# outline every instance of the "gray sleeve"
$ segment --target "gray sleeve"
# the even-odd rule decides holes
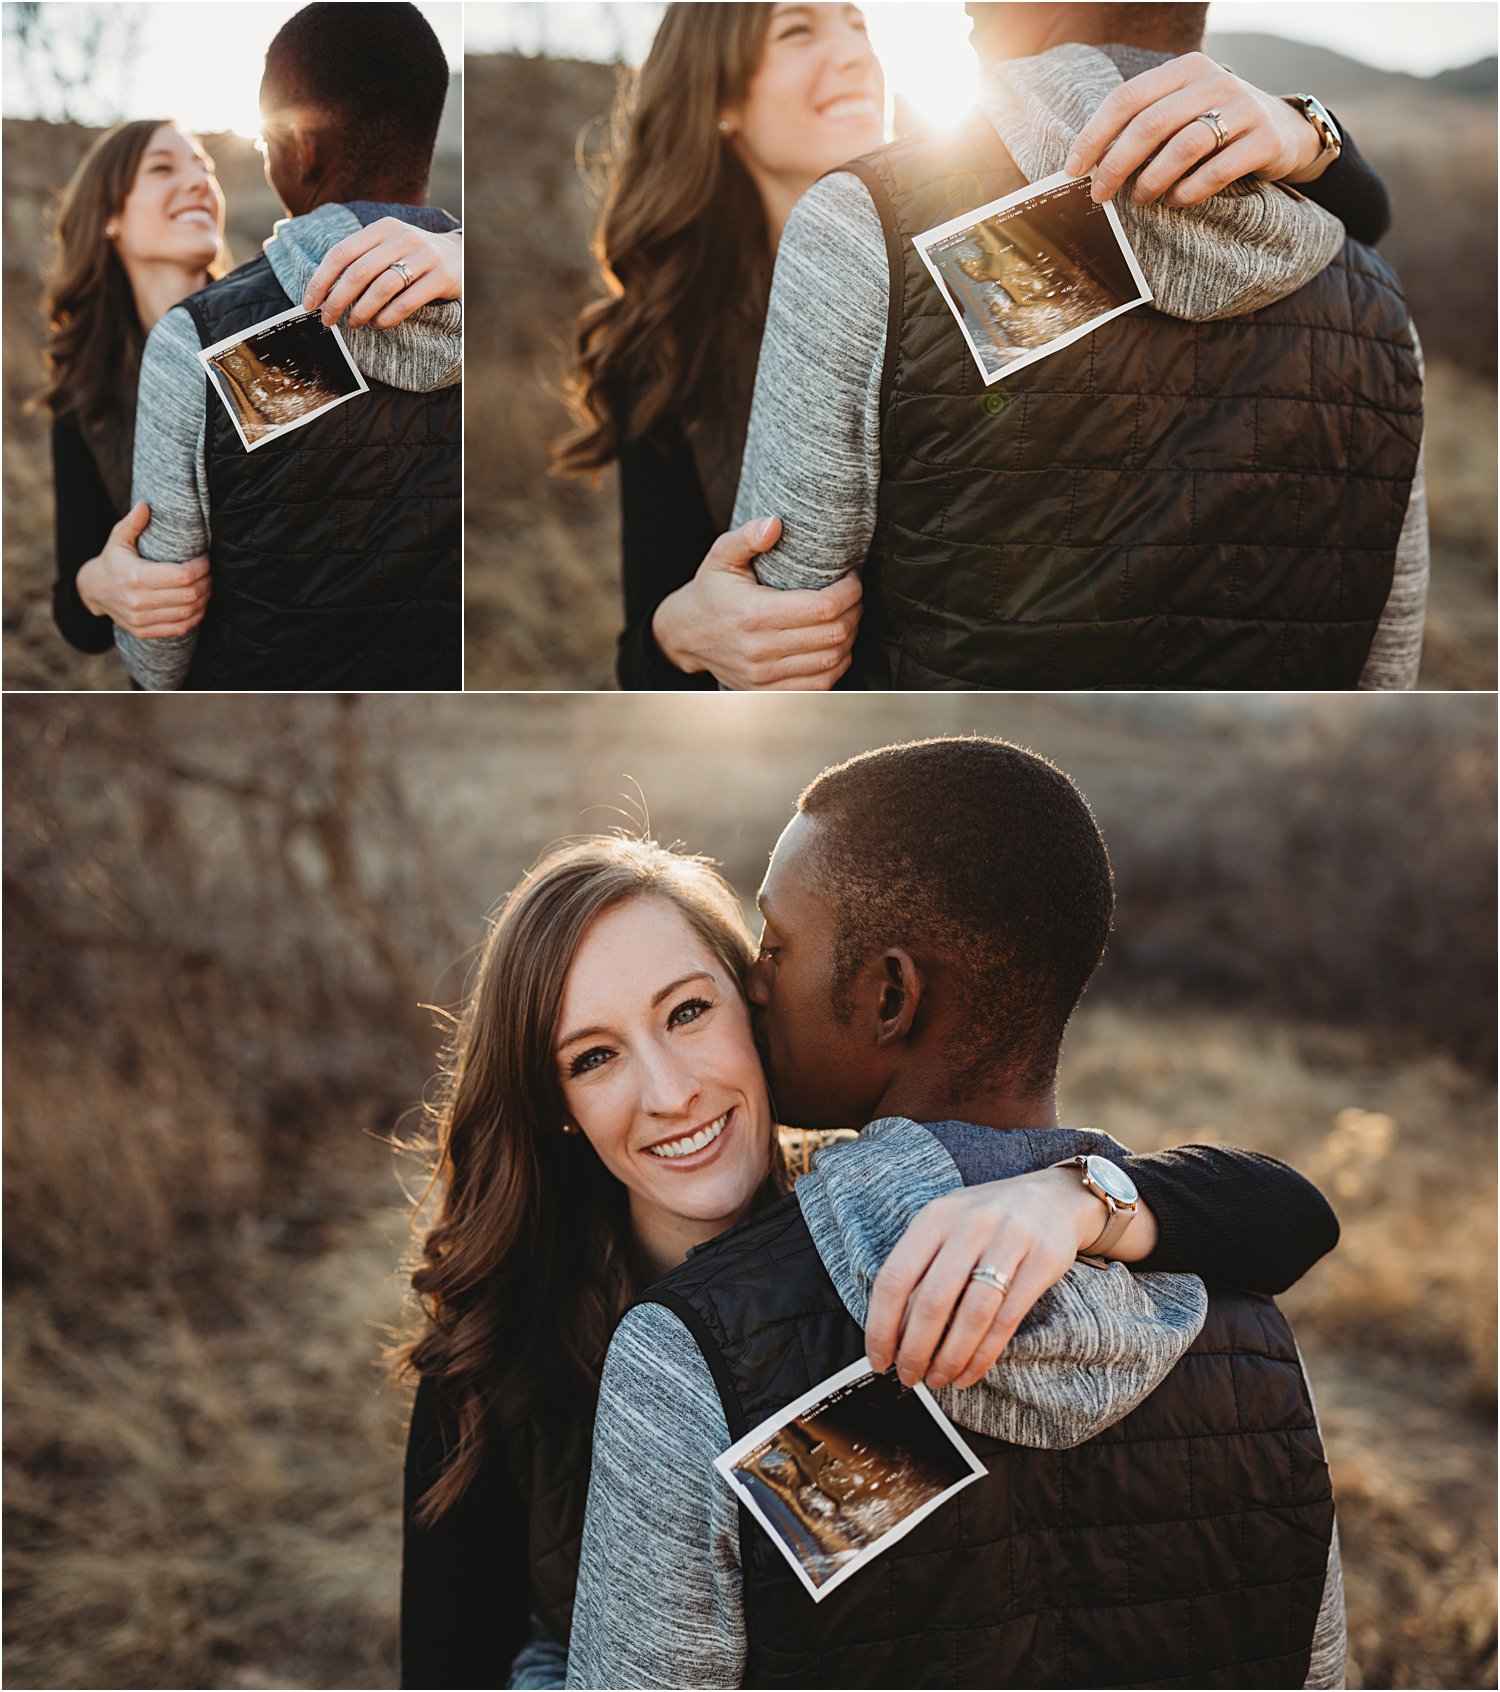
[[[578,1587],[569,1650],[567,1686],[587,1688],[738,1688],[742,1683],[746,1653],[737,1505],[712,1460],[731,1443],[719,1398],[703,1355],[683,1325],[660,1305],[642,1305],[627,1313],[611,1342],[602,1377]]]
[[[1430,567],[1424,443],[1420,451],[1404,523],[1398,544],[1392,586],[1357,687],[1365,691],[1403,691],[1415,689],[1420,665]],[[1420,366],[1421,348],[1414,325],[1412,331]]]
[[[1313,1639],[1309,1670],[1304,1686],[1308,1688],[1339,1689],[1346,1686],[1348,1659],[1347,1626],[1338,1529],[1335,1523],[1330,1545],[1324,1591]]]
[[[533,1615],[530,1636],[512,1663],[505,1684],[511,1692],[544,1692],[566,1686],[567,1649]]]
[[[884,235],[878,213],[862,181],[845,171],[817,182],[794,208],[779,245],[733,522],[735,527],[755,516],[780,516],[783,539],[755,561],[760,582],[780,588],[825,587],[864,562],[874,530],[879,479],[879,396],[884,355],[889,281]]]
[[[210,533],[205,460],[205,373],[197,358],[200,343],[191,316],[182,308],[173,308],[154,327],[143,351],[135,426],[132,501],[149,503],[152,517],[138,544],[141,557],[156,562],[184,562],[208,551]],[[115,642],[132,675],[147,691],[170,691],[180,687],[190,666],[197,635],[142,640],[117,628]]]
[[[356,365],[367,377],[408,392],[433,392],[457,385],[463,377],[463,309],[460,300],[429,302],[391,330],[349,326],[347,311],[338,328]],[[358,233],[362,226],[357,215],[344,204],[331,203],[280,226],[265,250],[277,280],[292,302],[300,306],[313,275],[328,251],[341,240]]]

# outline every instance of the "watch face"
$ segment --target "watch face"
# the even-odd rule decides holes
[[[1137,1189],[1127,1174],[1115,1164],[1098,1155],[1090,1155],[1087,1160],[1088,1173],[1096,1184],[1106,1192],[1118,1203],[1127,1204],[1136,1202],[1138,1197]]]

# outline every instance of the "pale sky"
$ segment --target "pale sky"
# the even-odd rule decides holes
[[[61,62],[66,72],[87,77],[71,104],[75,117],[103,125],[125,118],[158,114],[200,131],[234,130],[251,137],[258,131],[257,95],[265,49],[283,22],[301,7],[303,0],[151,0],[119,0],[98,4],[49,0],[42,8],[44,21],[57,29]],[[29,72],[11,34],[12,6],[5,4],[3,102],[5,116],[56,116],[55,92],[34,65]],[[463,45],[462,5],[456,0],[419,0],[454,70],[461,68]],[[98,23],[104,30],[91,66],[81,60],[88,29]],[[127,29],[134,19],[139,24],[135,52],[120,62]]]
[[[1372,65],[1421,75],[1472,62],[1496,50],[1496,7],[1488,0],[1316,0],[1307,3],[1216,0],[1209,13],[1210,31],[1266,33],[1327,46]],[[466,39],[471,53],[507,49],[609,59],[620,49],[635,63],[645,54],[663,7],[649,0],[512,0],[475,0],[466,7]],[[972,74],[967,42],[969,24],[957,0],[873,0],[864,7],[874,41],[892,84],[926,110],[951,110],[956,96],[965,106]]]

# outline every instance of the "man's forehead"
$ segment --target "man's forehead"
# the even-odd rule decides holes
[[[777,842],[756,899],[757,906],[766,920],[775,921],[795,915],[798,921],[807,921],[810,906],[823,904],[812,870],[812,849],[815,824],[799,811],[788,823]]]

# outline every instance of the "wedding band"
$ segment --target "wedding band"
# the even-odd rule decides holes
[[[403,278],[403,288],[410,286],[414,279],[412,275],[402,261],[398,260],[393,262],[386,268],[397,270]]]
[[[981,1264],[972,1271],[969,1278],[972,1281],[979,1281],[994,1288],[1003,1295],[1008,1291],[1011,1283],[1011,1277],[989,1264]]]
[[[1214,150],[1215,154],[1227,144],[1229,137],[1222,121],[1222,111],[1213,109],[1192,120],[1207,124],[1214,133],[1216,140]]]

